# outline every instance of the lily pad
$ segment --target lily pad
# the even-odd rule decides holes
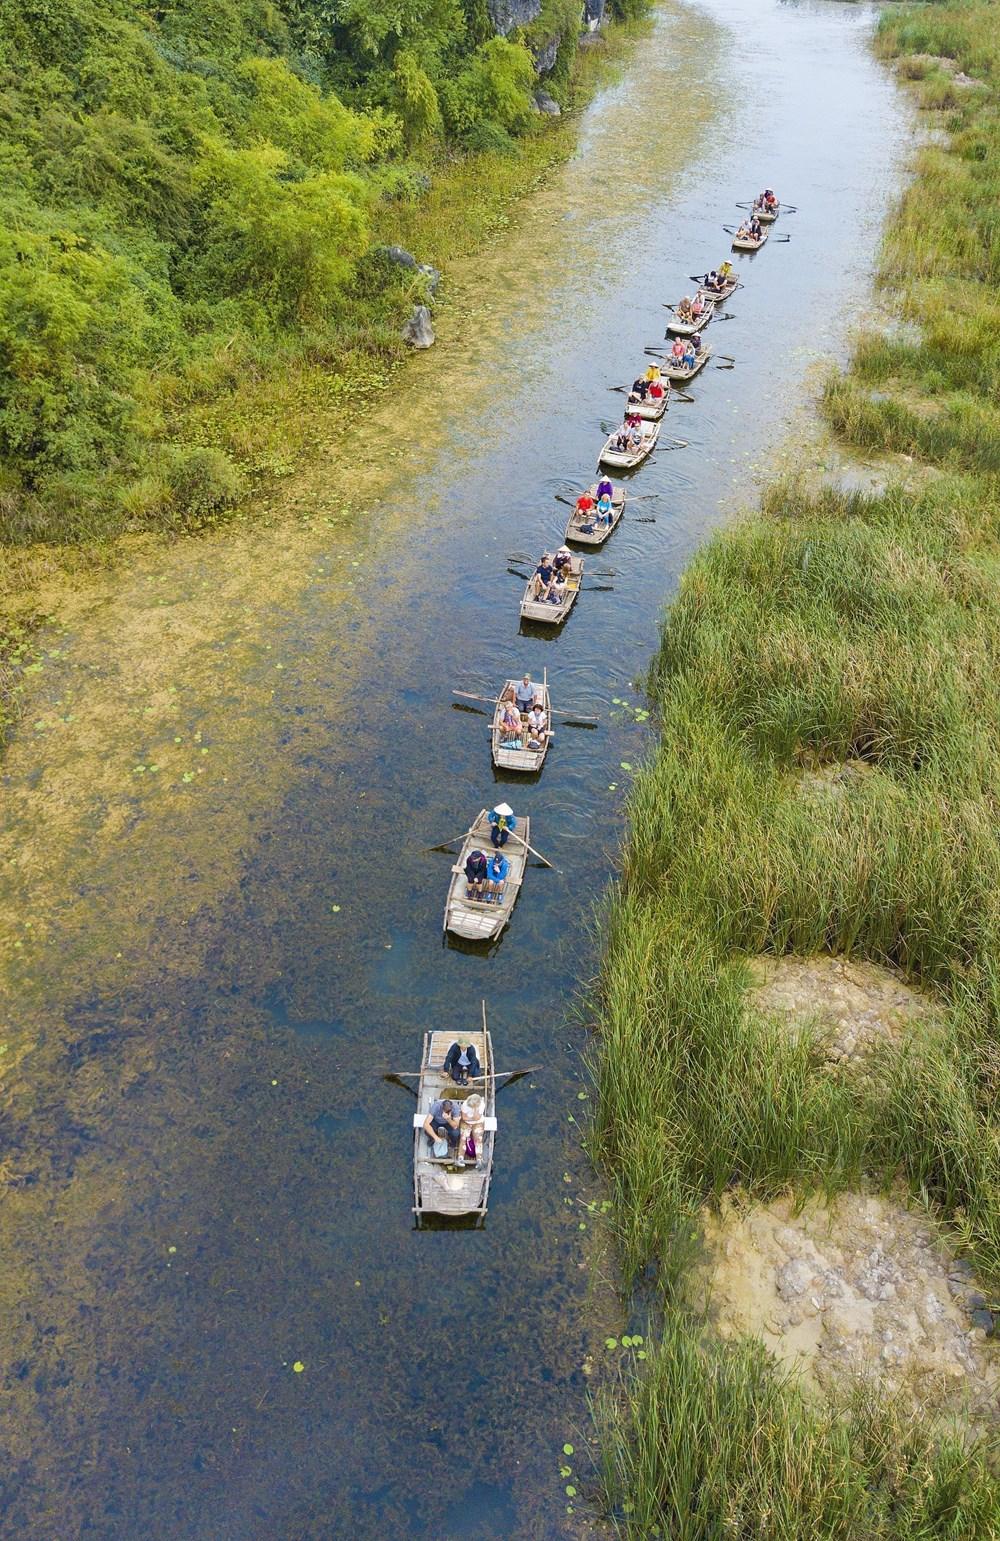
[[[305,1364],[300,1360],[296,1360],[292,1366],[293,1372],[298,1374],[303,1372],[305,1368]]]
[[[609,1351],[613,1350],[618,1347],[618,1339],[614,1337],[609,1337],[605,1339],[605,1348]]]
[[[572,1443],[566,1442],[563,1447],[563,1454],[570,1456],[576,1452]]]

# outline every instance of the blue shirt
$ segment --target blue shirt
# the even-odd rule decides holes
[[[509,861],[498,853],[498,856],[490,859],[487,874],[487,878],[491,881],[504,881],[509,873]]]
[[[537,692],[535,686],[531,681],[526,686],[523,681],[519,681],[515,688],[515,696],[517,703],[530,707],[534,700]]]

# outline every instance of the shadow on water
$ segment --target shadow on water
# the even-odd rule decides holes
[[[579,1143],[589,1097],[572,1003],[595,969],[590,909],[608,879],[629,775],[648,742],[632,681],[649,658],[660,608],[697,543],[754,490],[754,461],[778,442],[820,359],[844,356],[843,318],[865,286],[908,120],[868,50],[869,9],[819,0],[707,0],[659,11],[649,42],[582,120],[579,153],[532,197],[516,230],[451,280],[455,303],[477,309],[474,337],[415,359],[402,395],[383,409],[377,517],[343,519],[344,495],[323,462],[293,500],[310,522],[259,536],[255,567],[240,568],[234,535],[186,544],[138,563],[125,607],[82,609],[40,677],[38,713],[73,699],[40,749],[22,732],[6,760],[5,868],[46,944],[40,969],[25,950],[15,1024],[31,1032],[25,1111],[11,1134],[4,1279],[8,1456],[0,1514],[10,1535],[178,1541],[401,1541],[462,1527],[482,1540],[586,1534],[581,1501],[571,1516],[558,1472],[564,1440],[585,1447],[588,1375],[613,1306],[585,1206],[594,1189]],[[566,514],[551,494],[588,483],[614,383],[633,379],[669,301],[726,252],[720,226],[766,180],[801,203],[792,241],[755,253],[723,336],[740,368],[706,371],[668,420],[688,449],[659,453],[629,481],[645,497],[586,570],[615,570],[613,593],[583,592],[564,627],[517,629],[519,588],[505,558],[561,539]],[[479,691],[546,664],[557,700],[600,721],[600,732],[557,730],[542,776],[518,783],[536,845],[560,870],[530,868],[504,937],[487,949],[440,937],[449,861],[423,848],[466,827],[493,788],[486,725],[449,710],[451,686]],[[485,995],[501,1068],[544,1067],[503,1092],[488,1223],[480,1230],[412,1229],[411,1102],[384,1074],[416,1067],[423,1032],[475,1023]],[[112,624],[114,657],[163,668],[145,697],[107,677]],[[685,111],[664,120],[662,105],[683,91]]]

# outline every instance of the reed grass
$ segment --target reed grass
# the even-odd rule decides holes
[[[929,148],[886,233],[880,278],[905,326],[862,336],[847,374],[828,383],[825,411],[846,443],[915,457],[934,472],[875,496],[778,482],[765,492],[760,513],[717,537],[694,559],[663,625],[647,686],[660,723],[659,746],[633,782],[619,880],[603,911],[591,1152],[609,1180],[624,1272],[657,1277],[661,1317],[645,1364],[597,1401],[604,1500],[624,1535],[678,1537],[994,1537],[1000,1534],[1000,1492],[994,1451],[874,1400],[821,1409],[777,1371],[758,1344],[717,1345],[690,1316],[684,1285],[703,1207],[736,1185],[752,1197],[905,1186],[936,1214],[1000,1298],[1000,691],[1000,307],[995,299],[1000,267],[1000,28],[984,0],[955,0],[883,18],[877,47],[899,57],[924,106],[949,112],[950,143]],[[794,1038],[747,1006],[748,958],[790,952],[843,954],[894,967],[938,996],[940,1027],[873,1055],[864,1075],[830,1074],[809,1031]],[[815,771],[850,761],[861,769],[832,787]],[[987,82],[987,89],[960,87],[941,58]]]

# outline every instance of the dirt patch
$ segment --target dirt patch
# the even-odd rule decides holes
[[[867,775],[872,767],[866,762],[855,758],[842,762],[833,762],[808,766],[796,777],[796,789],[800,797],[806,800],[824,802],[841,799]]]
[[[755,1334],[781,1360],[803,1373],[806,1383],[832,1394],[849,1378],[869,1377],[918,1406],[941,1413],[966,1414],[979,1425],[1000,1422],[1000,1343],[992,1336],[998,1324],[966,1261],[953,1259],[927,1219],[888,1199],[849,1193],[830,1205],[814,1199],[797,1214],[789,1197],[749,1211],[735,1197],[704,1219],[708,1258],[699,1281],[720,1335]]]
[[[755,958],[750,965],[753,982],[748,998],[751,1008],[761,1013],[778,1018],[794,1037],[807,1027],[817,1033],[830,1063],[864,1061],[878,1042],[896,1043],[933,1030],[935,1022],[934,1002],[889,970],[845,958],[822,956],[808,958],[786,956]]]

